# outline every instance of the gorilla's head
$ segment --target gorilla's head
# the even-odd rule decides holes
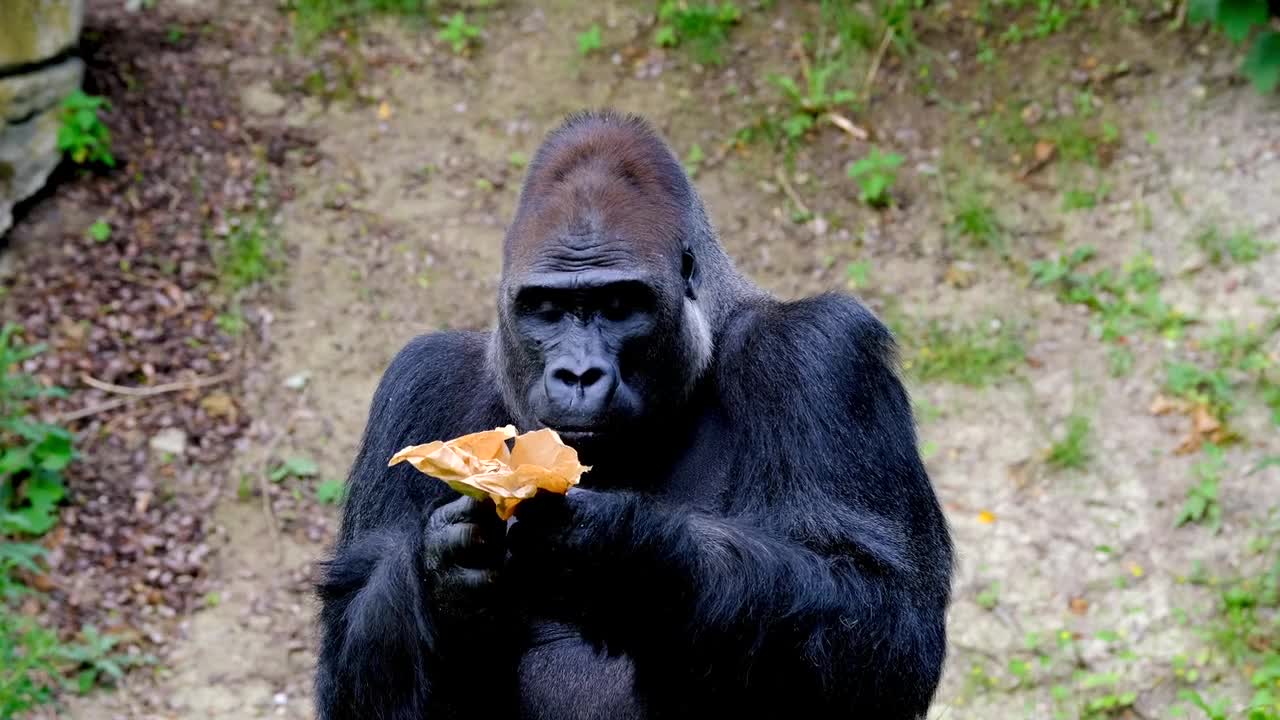
[[[515,217],[506,237],[503,273],[499,295],[499,323],[491,358],[501,377],[505,401],[519,424],[526,428],[551,427],[584,452],[639,431],[652,432],[674,418],[712,361],[714,337],[737,278],[717,243],[698,198],[678,161],[660,137],[639,118],[606,112],[577,114],[548,136],[530,166]]]

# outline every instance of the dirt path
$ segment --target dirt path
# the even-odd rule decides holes
[[[1028,284],[1014,268],[954,248],[944,230],[946,212],[924,173],[955,140],[940,111],[888,100],[875,119],[907,159],[909,206],[882,217],[855,206],[842,168],[861,148],[834,129],[796,159],[795,186],[822,222],[794,225],[767,151],[732,155],[697,178],[727,246],[750,274],[783,296],[847,287],[846,262],[865,259],[872,268],[864,293],[877,308],[923,317],[998,319],[1028,331],[1028,367],[984,389],[941,383],[915,384],[931,471],[947,507],[960,552],[948,672],[935,718],[1049,717],[1056,711],[1050,687],[1076,669],[1118,674],[1117,688],[1137,693],[1142,717],[1161,717],[1174,698],[1173,658],[1203,645],[1195,626],[1213,610],[1214,591],[1182,581],[1197,561],[1225,572],[1257,562],[1240,550],[1263,531],[1280,499],[1274,475],[1245,477],[1254,460],[1280,451],[1273,426],[1251,405],[1236,422],[1250,440],[1230,450],[1221,489],[1224,531],[1173,527],[1197,458],[1174,455],[1185,419],[1150,415],[1175,343],[1148,336],[1134,341],[1134,372],[1117,379],[1108,370],[1108,347],[1094,337],[1095,318]],[[222,583],[216,600],[184,626],[185,641],[154,682],[78,703],[73,717],[309,718],[314,609],[306,578],[336,526],[336,512],[312,499],[315,481],[342,477],[354,453],[373,386],[391,356],[411,335],[441,327],[483,327],[492,320],[501,236],[521,180],[511,153],[531,153],[541,134],[569,111],[604,104],[645,113],[660,125],[680,151],[716,148],[743,120],[753,94],[724,92],[731,82],[762,91],[748,72],[786,63],[788,11],[745,22],[733,70],[698,73],[654,55],[621,63],[578,57],[568,31],[598,21],[620,49],[642,21],[634,9],[602,7],[585,19],[575,3],[512,3],[486,16],[485,46],[471,60],[458,59],[437,43],[384,26],[366,49],[413,61],[372,76],[368,104],[323,108],[313,99],[292,95],[257,106],[307,128],[318,140],[319,162],[295,165],[294,198],[282,211],[281,228],[290,253],[287,289],[270,325],[271,359],[249,382],[258,420],[237,466],[253,485],[269,457],[300,456],[316,460],[319,477],[285,480],[269,518],[257,498],[229,493],[217,516],[222,544],[214,574]],[[1217,217],[1254,229],[1264,243],[1279,240],[1274,189],[1280,186],[1280,127],[1269,104],[1242,88],[1224,88],[1207,61],[1168,81],[1141,81],[1116,102],[1126,133],[1109,176],[1113,191],[1096,209],[1063,215],[1057,197],[1002,180],[1005,216],[1028,227],[1052,217],[1053,233],[1015,232],[1027,260],[1086,243],[1098,247],[1102,263],[1123,263],[1145,248],[1167,278],[1166,300],[1205,320],[1259,321],[1275,310],[1264,301],[1280,297],[1280,257],[1271,252],[1252,264],[1177,274],[1197,259],[1188,239],[1195,224]],[[1042,455],[1073,412],[1092,417],[1094,461],[1079,471],[1053,472]],[[1055,656],[1025,687],[1010,689],[1007,666],[1033,632],[1052,639],[1064,629],[1080,636],[1066,660]],[[977,266],[971,282],[951,283],[949,272],[968,260]],[[1225,688],[1241,681],[1222,668],[1212,668]],[[260,101],[266,86],[249,85]]]

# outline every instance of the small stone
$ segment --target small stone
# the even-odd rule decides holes
[[[234,419],[237,415],[237,407],[233,399],[226,392],[218,391],[205,396],[201,401],[200,406],[205,412],[212,417]]]
[[[950,285],[958,289],[965,289],[974,285],[977,279],[976,267],[973,263],[965,262],[957,262],[948,267],[944,275],[944,280]]]
[[[245,88],[241,96],[241,100],[245,108],[250,112],[257,115],[268,116],[280,115],[287,105],[286,99],[271,90],[267,83],[255,83]]]
[[[308,372],[300,372],[289,376],[284,382],[285,387],[292,390],[301,390],[308,384],[310,376]]]
[[[179,428],[165,428],[150,438],[149,445],[152,450],[158,452],[176,456],[181,455],[185,452],[187,441],[187,434]]]

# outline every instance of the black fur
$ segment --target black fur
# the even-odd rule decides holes
[[[322,641],[316,698],[322,720],[450,718],[618,718],[767,717],[783,710],[793,717],[909,720],[924,716],[943,666],[952,551],[944,519],[919,455],[909,400],[896,374],[893,341],[883,324],[851,298],[833,295],[782,303],[739,283],[708,247],[694,248],[710,297],[715,356],[677,415],[656,424],[666,435],[638,438],[644,448],[594,467],[571,497],[530,500],[507,536],[511,556],[499,583],[500,600],[468,620],[444,622],[433,605],[432,578],[419,557],[425,518],[457,493],[403,465],[388,469],[386,459],[403,446],[514,423],[526,429],[504,400],[489,333],[442,333],[416,338],[395,358],[375,394],[365,437],[353,469],[342,531],[320,588]]]

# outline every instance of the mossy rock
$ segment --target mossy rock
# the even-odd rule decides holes
[[[77,44],[82,27],[84,12],[84,0],[0,0],[0,75],[7,69],[40,62],[56,56]]]

